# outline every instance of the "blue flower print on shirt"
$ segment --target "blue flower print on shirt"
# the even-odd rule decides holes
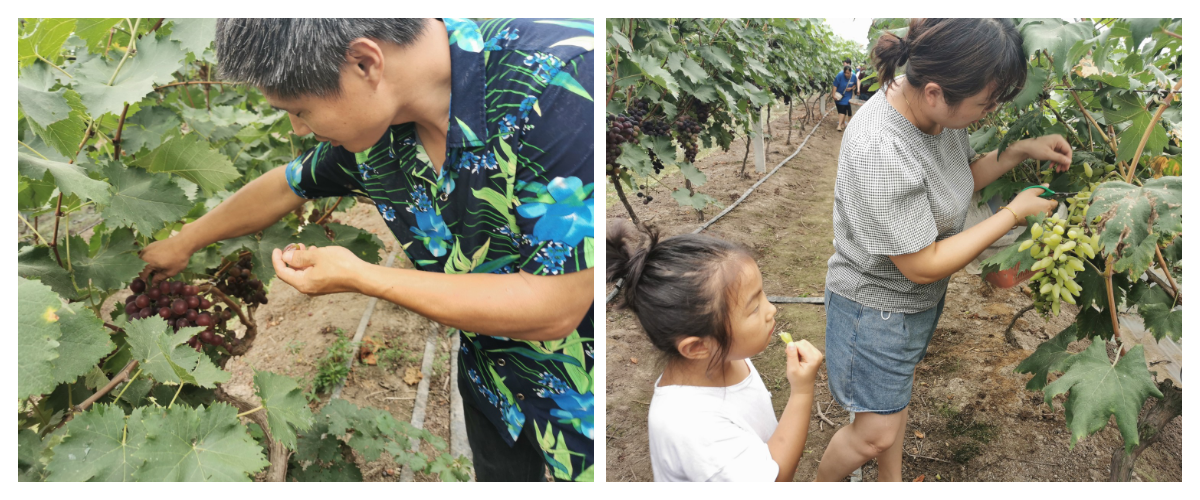
[[[413,194],[413,198],[416,210],[422,212],[431,211],[433,207],[427,191],[424,185],[416,185]],[[412,207],[410,207],[408,211],[413,212]]]
[[[385,220],[390,222],[395,220],[395,213],[394,208],[389,206],[386,204],[379,204],[378,207],[382,216]]]
[[[371,174],[375,173],[373,168],[365,163],[359,163],[357,166],[360,174],[363,180],[369,180]]]
[[[478,29],[478,25],[469,19],[447,18],[442,19],[450,36],[449,43],[456,44],[462,50],[468,52],[477,53],[484,49],[484,44],[481,34]]]
[[[570,389],[565,382],[552,374],[543,371],[537,383],[543,386],[535,389],[536,393],[539,397],[546,398],[553,394],[561,394]]]
[[[526,96],[520,104],[519,109],[520,118],[524,121],[528,121],[528,117],[534,106],[537,102],[537,98],[534,96]]]
[[[485,43],[484,48],[485,51],[495,51],[502,50],[501,43],[511,40],[515,40],[519,38],[519,29],[512,28],[510,34],[510,28],[505,28],[490,39]]]
[[[551,54],[546,54],[541,52],[537,52],[526,57],[523,62],[527,66],[534,66],[535,71],[533,76],[541,82],[545,82],[562,68],[564,62],[559,58]]]
[[[417,239],[421,240],[434,257],[440,257],[446,254],[450,244],[449,240],[453,238],[442,217],[432,210],[414,212],[418,227],[409,227]]]
[[[500,121],[498,131],[501,137],[506,139],[516,132],[518,128],[516,124],[516,117],[510,114],[506,114]]]
[[[562,243],[551,241],[539,251],[533,260],[543,265],[548,273],[552,275],[563,273],[563,267],[567,259],[571,257],[573,247],[563,245]]]
[[[460,160],[457,166],[457,169],[462,170],[469,170],[473,173],[477,171],[479,157],[471,152],[467,151],[460,156]]]
[[[577,431],[591,439],[594,433],[593,410],[594,398],[592,393],[582,395],[570,389],[560,393],[551,394],[550,397],[561,409],[552,409],[549,414],[560,419],[559,422],[572,425]]]
[[[562,242],[569,246],[576,246],[586,236],[591,236],[594,231],[594,201],[592,195],[592,184],[583,185],[581,179],[573,177],[557,177],[544,186],[539,183],[528,183],[524,189],[540,194],[536,202],[527,202],[517,207],[519,215],[530,219],[539,218],[534,228],[533,236],[541,241],[555,241]],[[546,200],[545,192],[550,195],[551,200]]]

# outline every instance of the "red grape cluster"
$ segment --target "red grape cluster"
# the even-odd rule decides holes
[[[267,304],[268,300],[261,281],[256,278],[252,272],[253,264],[251,258],[251,254],[247,252],[240,255],[238,260],[215,271],[215,287],[227,296],[238,298],[245,306],[252,306],[258,304]]]
[[[130,284],[130,290],[134,293],[126,299],[125,312],[130,320],[142,319],[157,316],[163,319],[176,331],[182,328],[195,326],[207,328],[187,342],[199,351],[201,342],[212,345],[224,345],[224,339],[215,333],[214,328],[219,321],[223,324],[222,312],[217,308],[216,315],[207,311],[212,305],[211,300],[199,296],[197,286],[180,281],[165,280],[155,285],[148,286],[141,278],[137,278]]]
[[[670,136],[670,126],[665,121],[658,119],[650,119],[642,122],[641,127],[642,133],[652,137]]]
[[[632,118],[624,114],[620,115],[608,115],[606,119],[607,124],[606,147],[606,165],[615,165],[617,157],[621,154],[621,144],[634,141],[640,132],[639,121]]]
[[[701,129],[700,125],[688,115],[682,115],[675,121],[676,137],[677,142],[684,148],[686,160],[691,163],[694,163],[698,152],[698,146],[697,137]]]

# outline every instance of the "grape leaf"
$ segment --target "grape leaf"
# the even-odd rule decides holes
[[[208,143],[203,141],[195,134],[187,134],[182,137],[171,139],[134,161],[132,165],[141,167],[152,173],[169,173],[178,175],[200,186],[206,196],[222,189],[231,181],[240,177],[240,173],[234,168],[226,156],[210,149]]]
[[[1103,215],[1100,232],[1100,246],[1105,255],[1116,254],[1120,257],[1114,264],[1115,272],[1133,271],[1132,275],[1139,275],[1147,269],[1155,257],[1155,246],[1159,240],[1180,233],[1182,229],[1182,181],[1180,177],[1163,177],[1149,180],[1141,187],[1117,181],[1102,183],[1092,196],[1092,203],[1085,218],[1089,220]]]
[[[123,151],[129,154],[138,154],[144,149],[152,150],[161,145],[166,134],[180,131],[181,120],[178,115],[168,108],[155,106],[145,109],[126,120],[122,140]]]
[[[328,462],[340,459],[340,451],[343,443],[338,439],[339,437],[328,432],[328,424],[324,419],[317,417],[311,429],[298,436],[296,452],[293,456],[294,460],[311,462],[316,461]]]
[[[170,39],[180,42],[183,49],[198,56],[214,42],[216,23],[216,18],[170,18],[169,21],[173,23]]]
[[[621,146],[621,153],[617,159],[617,164],[624,166],[640,176],[648,176],[654,173],[647,150],[644,148],[632,143],[623,143]],[[673,155],[662,159],[663,161],[674,160]]]
[[[125,328],[131,355],[140,361],[142,369],[159,382],[184,383],[210,388],[229,380],[230,374],[215,366],[210,359],[185,344],[189,339],[203,331],[202,327],[183,328],[174,333],[170,333],[166,321],[158,317],[152,317],[131,321]]]
[[[22,176],[18,176],[18,191],[17,202],[19,211],[35,211],[45,207],[50,198],[55,192],[57,188],[52,181],[36,180],[26,178]]]
[[[38,280],[56,293],[68,299],[75,299],[78,294],[73,287],[69,273],[62,267],[57,264],[52,254],[52,250],[46,246],[27,246],[20,249],[17,256],[18,260],[17,274],[23,278],[31,280]]]
[[[262,400],[262,405],[267,414],[268,425],[273,439],[284,444],[287,448],[295,450],[297,446],[296,432],[311,429],[313,422],[313,415],[301,390],[294,379],[266,371],[255,371],[254,382],[259,396]]]
[[[1025,112],[1013,122],[1006,133],[1001,139],[998,148],[998,153],[1003,153],[1010,144],[1024,138],[1027,134],[1031,137],[1036,137],[1041,135],[1041,124],[1043,116],[1043,112],[1037,108]]]
[[[18,103],[25,116],[43,128],[68,117],[71,109],[64,96],[65,89],[50,91],[57,83],[48,66],[44,64],[35,64],[23,70],[18,79]]]
[[[84,106],[78,93],[73,90],[66,90],[63,95],[71,111],[66,118],[58,121],[44,128],[33,121],[29,121],[31,129],[50,146],[64,157],[60,161],[65,162],[76,155],[83,140],[87,125]],[[42,153],[52,160],[60,160],[47,152]]]
[[[1145,38],[1152,35],[1157,28],[1162,25],[1164,19],[1160,18],[1131,18],[1129,21],[1131,34],[1130,45],[1137,48]]]
[[[39,481],[44,481],[47,473],[43,457],[45,453],[47,444],[51,439],[44,440],[35,432],[29,429],[19,429],[18,434],[18,481],[24,482]]]
[[[1117,142],[1118,146],[1118,161],[1131,162],[1138,146],[1141,142],[1143,136],[1153,120],[1153,115],[1142,108],[1134,117],[1132,123],[1119,134]],[[1160,155],[1168,143],[1168,137],[1166,131],[1161,123],[1154,123],[1152,131],[1142,151],[1142,155]]]
[[[273,249],[278,248],[282,250],[287,244],[300,241],[291,228],[281,221],[260,232],[261,236],[253,234],[227,240],[222,246],[222,250],[226,255],[233,250],[243,249],[251,251],[253,272],[265,286],[276,276],[271,258]]]
[[[70,382],[87,373],[106,355],[112,352],[115,346],[110,340],[102,321],[89,309],[78,307],[76,312],[64,306],[59,311],[61,336],[58,340],[58,348],[59,356],[52,362],[54,380],[59,383]]]
[[[153,36],[144,36],[136,41],[136,54],[131,56],[121,64],[120,60],[107,60],[103,58],[96,58],[81,64],[76,71],[74,87],[81,95],[88,112],[94,118],[109,113],[120,114],[125,103],[136,103],[153,91],[156,84],[164,84],[174,80],[173,73],[179,69],[186,54],[174,40],[158,40]]]
[[[679,166],[681,172],[687,180],[691,182],[693,186],[698,187],[704,185],[707,180],[707,176],[692,164],[690,163],[680,163]]]
[[[50,472],[49,481],[132,481],[134,472],[146,462],[134,454],[145,442],[142,408],[135,408],[127,420],[122,408],[98,402],[66,424],[66,436],[60,444],[54,448],[54,455],[46,469]]]
[[[637,66],[640,72],[650,81],[674,95],[679,92],[679,86],[674,77],[667,70],[663,68],[663,61],[648,53],[632,53],[628,55],[628,60]]]
[[[103,290],[112,290],[124,287],[141,271],[145,268],[146,263],[136,256],[138,248],[135,244],[135,239],[131,230],[127,228],[118,228],[109,233],[93,235],[90,245],[77,235],[70,237],[71,261],[76,284],[85,289],[88,283]],[[90,256],[88,250],[89,246],[94,248]]]
[[[1169,334],[1172,339],[1177,341],[1181,339],[1183,314],[1182,310],[1174,310],[1174,305],[1167,293],[1161,288],[1156,286],[1147,288],[1139,297],[1138,312],[1143,319],[1147,331],[1151,332],[1158,341]]]
[[[1069,61],[1068,51],[1077,43],[1092,35],[1094,29],[1091,23],[1083,22],[1066,24],[1056,19],[1045,19],[1024,23],[1020,28],[1023,44],[1023,48],[1027,57],[1031,56],[1038,50],[1043,50],[1052,56],[1059,73],[1065,73],[1065,70],[1074,65],[1076,61]]]
[[[1111,98],[1111,106],[1104,106],[1103,113],[1104,119],[1109,123],[1116,124],[1133,119],[1140,114],[1145,112],[1144,104],[1137,92],[1122,92],[1114,95],[1110,92]],[[1144,133],[1145,127],[1143,126],[1140,130]]]
[[[83,168],[77,165],[47,160],[18,151],[18,173],[32,179],[43,179],[48,171],[53,177],[61,192],[65,194],[75,194],[82,198],[92,200],[100,204],[107,204],[109,198],[108,183],[89,178]]]
[[[69,18],[50,18],[41,19],[29,34],[18,39],[18,67],[28,66],[40,57],[52,61],[58,59],[60,50],[74,29],[76,20]]]
[[[1070,392],[1064,404],[1067,424],[1072,433],[1070,444],[1072,448],[1077,441],[1105,427],[1108,423],[1110,414],[1115,416],[1118,428],[1123,436],[1127,454],[1139,442],[1137,419],[1144,402],[1150,396],[1163,397],[1147,368],[1142,345],[1138,345],[1128,351],[1114,366],[1108,358],[1105,341],[1096,337],[1087,349],[1070,357],[1065,363],[1065,373],[1055,381],[1047,385],[1044,390],[1046,403],[1053,406],[1052,400],[1057,395]]]
[[[145,464],[135,472],[134,478],[139,481],[250,481],[250,476],[268,465],[261,448],[249,435],[246,427],[241,425],[232,406],[222,403],[217,403],[205,408],[173,407],[161,412],[147,412],[145,420],[146,439],[134,453],[135,457],[145,460]]]
[[[1061,372],[1064,368],[1064,361],[1072,354],[1067,351],[1069,344],[1077,340],[1077,327],[1073,323],[1052,339],[1040,344],[1034,353],[1020,363],[1015,369],[1015,373],[1032,373],[1033,377],[1026,383],[1026,389],[1032,391],[1041,391],[1045,386],[1048,375],[1052,372]]]
[[[343,436],[348,432],[354,429],[359,422],[359,408],[353,404],[342,399],[338,399],[332,401],[324,407],[318,417],[319,420],[328,426],[328,432],[335,436]]]
[[[17,399],[23,399],[30,396],[48,393],[54,389],[54,362],[58,356],[59,340],[61,336],[59,317],[56,313],[62,306],[62,301],[50,288],[36,281],[32,281],[19,277],[17,294],[18,300],[18,360]]]
[[[1076,317],[1076,324],[1078,328],[1077,334],[1079,339],[1099,337],[1109,341],[1113,336],[1113,332],[1111,316],[1106,303],[1097,309],[1092,307],[1084,308],[1080,310]]]
[[[1077,303],[1081,310],[1094,304],[1098,307],[1107,308],[1107,291],[1104,276],[1092,265],[1085,264],[1084,271],[1079,272],[1074,279],[1082,288]],[[1121,305],[1125,299],[1125,290],[1129,288],[1130,284],[1128,276],[1123,273],[1114,273],[1113,277],[1114,304]]]
[[[117,162],[109,162],[104,170],[112,186],[112,198],[108,209],[105,213],[107,221],[114,226],[127,226],[135,228],[141,235],[150,235],[162,228],[165,222],[173,222],[182,218],[192,207],[179,187],[170,181],[169,176],[151,174],[137,168],[128,168]]]
[[[1044,89],[1045,84],[1050,75],[1046,69],[1039,67],[1033,67],[1028,70],[1026,82],[1020,93],[1014,98],[1013,103],[1016,109],[1021,109],[1038,99]]]
[[[330,240],[321,226],[310,224],[304,227],[299,236],[299,241],[307,245],[313,245],[321,247],[328,246],[341,246],[347,248],[360,258],[369,263],[378,263],[381,259],[380,250],[384,246],[377,236],[369,232],[350,226],[330,222],[327,226],[334,234],[334,240]]]
[[[123,20],[120,18],[81,18],[77,20],[75,28],[75,34],[86,43],[84,44],[90,53],[102,53],[108,43],[111,29]]]

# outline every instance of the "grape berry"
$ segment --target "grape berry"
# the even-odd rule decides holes
[[[135,278],[129,287],[133,294],[126,298],[125,313],[130,320],[142,319],[157,315],[168,323],[174,331],[191,326],[199,326],[210,327],[199,335],[188,340],[188,344],[197,350],[201,350],[201,342],[212,345],[227,346],[224,337],[218,335],[213,331],[210,312],[205,311],[212,305],[210,300],[198,296],[198,287],[179,281],[163,281],[158,286],[148,287],[147,283],[140,278]]]

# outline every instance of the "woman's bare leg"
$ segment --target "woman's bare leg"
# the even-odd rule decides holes
[[[816,481],[841,481],[854,470],[873,458],[879,457],[892,448],[902,436],[907,416],[907,410],[892,414],[882,415],[874,413],[856,413],[854,422],[837,431],[824,452],[817,473]],[[896,464],[900,463],[897,457]]]
[[[907,406],[905,409],[895,415],[903,415],[901,423],[897,428],[897,433],[893,442],[892,446],[877,457],[878,471],[878,482],[896,482],[901,481],[903,446],[905,432],[908,412]]]

